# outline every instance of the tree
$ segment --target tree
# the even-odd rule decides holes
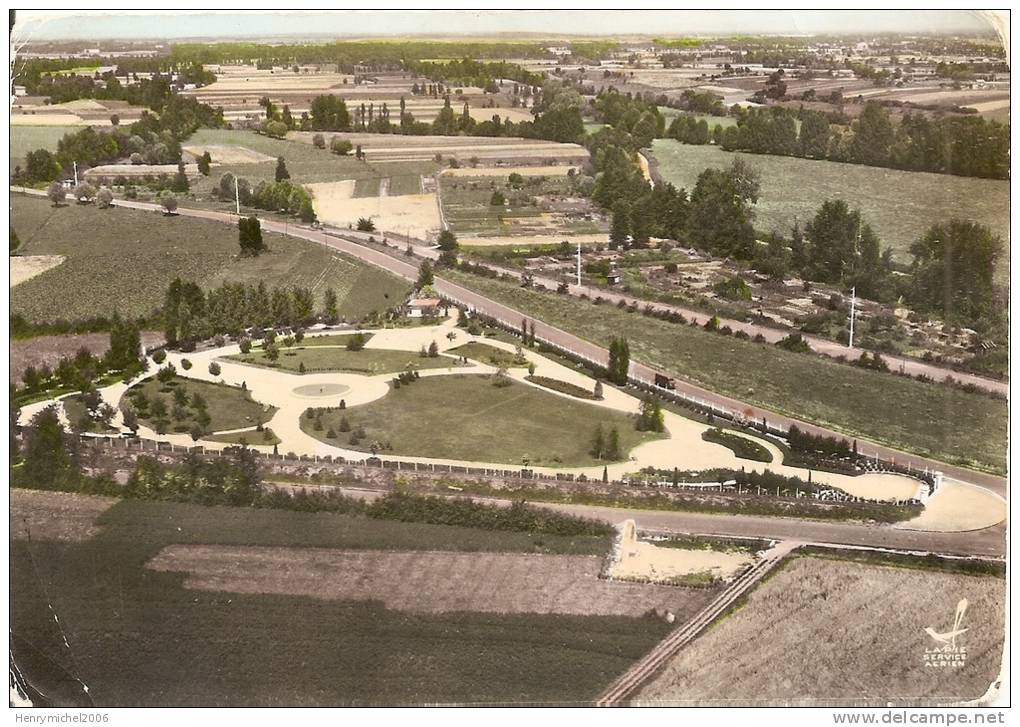
[[[688,236],[693,244],[720,257],[750,258],[755,248],[755,233],[751,222],[752,216],[751,205],[757,200],[757,182],[753,175],[748,175],[746,165],[739,166],[735,165],[729,170],[708,168],[700,174],[691,197],[686,225]]]
[[[178,207],[178,201],[176,196],[165,190],[158,195],[157,199],[163,208],[166,215],[174,215]]]
[[[268,136],[281,139],[285,137],[288,131],[288,127],[283,122],[274,120],[272,121],[268,121],[265,125],[265,132]]]
[[[336,292],[332,287],[326,289],[324,296],[324,302],[323,311],[327,322],[333,323],[338,319],[338,302]]]
[[[433,340],[430,344],[428,348],[428,357],[435,358],[439,356],[439,349],[437,343]]]
[[[911,244],[913,282],[909,290],[909,301],[921,310],[935,312],[946,321],[970,326],[979,319],[996,312],[994,278],[996,262],[1004,247],[1003,241],[984,225],[952,218],[949,222],[932,225],[924,236]]]
[[[61,165],[50,151],[44,149],[38,149],[27,154],[25,173],[28,182],[32,183],[45,182],[56,179],[61,174]]]
[[[239,243],[242,256],[257,256],[266,249],[263,239],[260,221],[254,216],[240,218],[238,222],[239,234]]]
[[[805,111],[802,116],[801,124],[798,142],[798,155],[809,158],[822,159],[826,158],[829,144],[829,122],[823,114],[811,111]]]
[[[73,193],[75,201],[82,203],[91,203],[95,197],[96,191],[92,185],[86,182],[82,182],[76,186]]]
[[[611,342],[609,348],[609,358],[607,368],[607,374],[608,378],[611,382],[624,387],[628,383],[629,375],[629,344],[626,338],[614,338]]]
[[[211,172],[211,157],[210,153],[207,149],[199,158],[197,163],[199,172],[204,176],[209,176]]]
[[[608,460],[617,460],[621,459],[622,455],[620,443],[620,437],[618,429],[614,426],[609,433],[607,442],[605,455]]]
[[[275,173],[275,182],[281,182],[291,178],[286,166],[284,157],[277,157],[277,163]]]
[[[279,349],[273,341],[265,345],[264,350],[264,354],[266,359],[271,362],[276,362],[279,357]]]
[[[166,384],[173,380],[176,375],[176,369],[172,364],[168,364],[164,367],[159,369],[157,373],[157,380],[161,383]]]
[[[312,201],[307,195],[302,200],[299,212],[299,217],[302,222],[308,223],[315,222],[317,218]]]
[[[664,432],[664,417],[659,400],[653,397],[646,397],[642,402],[641,410],[637,422],[636,427],[639,431]]]
[[[52,183],[47,190],[47,196],[52,202],[54,207],[59,206],[66,198],[66,190],[62,183],[57,181]]]
[[[430,287],[434,284],[434,275],[432,265],[430,261],[424,259],[419,268],[419,272],[416,287],[420,290]]]
[[[102,187],[97,194],[97,204],[102,209],[106,209],[112,206],[114,198],[112,191],[107,187]]]
[[[46,489],[59,489],[78,477],[79,469],[76,460],[69,451],[55,406],[51,405],[42,410],[34,416],[25,434],[24,462],[23,469],[26,480],[34,486]]]
[[[604,397],[603,386],[601,381],[596,380],[593,391],[593,397],[598,400],[602,400]]]
[[[336,136],[331,139],[330,146],[330,151],[334,154],[345,156],[350,154],[353,149],[353,145],[350,141],[337,136]]]
[[[506,204],[506,200],[503,194],[499,190],[495,190],[492,194],[489,201],[490,206],[495,206],[502,207]]]
[[[312,142],[314,147],[320,149],[325,149],[325,139],[324,135],[320,133],[315,133],[312,138]]]
[[[211,376],[219,376],[221,372],[221,367],[219,363],[214,361],[209,363],[208,370]]]
[[[870,226],[863,222],[860,210],[851,210],[844,200],[826,200],[806,228],[807,237],[810,242],[809,259],[809,273],[813,279],[850,286],[857,286],[864,296],[874,296],[880,292],[885,273],[881,256],[880,242]]]
[[[189,191],[189,182],[185,172],[185,170],[183,162],[178,162],[178,168],[171,186],[171,190],[178,193],[183,193]]]
[[[880,166],[888,165],[890,154],[894,141],[895,133],[889,112],[882,106],[875,102],[868,102],[854,125],[854,135],[850,150],[852,161],[861,164]]]
[[[612,212],[612,218],[610,234],[610,248],[615,249],[619,247],[626,247],[630,234],[630,209],[628,204],[624,200],[619,200],[613,205]]]
[[[376,227],[373,221],[369,218],[362,217],[358,219],[356,227],[358,231],[367,232],[372,232],[376,231]]]
[[[129,406],[124,406],[122,412],[123,422],[123,426],[133,434],[137,433],[139,425],[138,416],[134,409]]]

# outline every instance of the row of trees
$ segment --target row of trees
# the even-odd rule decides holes
[[[227,283],[206,292],[196,283],[178,278],[168,287],[163,308],[164,325],[168,345],[187,348],[196,341],[208,339],[220,334],[238,337],[248,329],[297,328],[308,326],[318,321],[334,323],[338,320],[338,295],[331,289],[327,289],[318,303],[311,289],[299,286],[268,288],[265,284]]]
[[[273,183],[263,179],[253,188],[250,181],[227,172],[221,176],[215,191],[219,199],[226,201],[238,201],[243,206],[264,209],[268,211],[296,215],[304,222],[309,223],[317,220],[311,196],[305,187],[290,181],[284,164],[282,175],[279,161],[276,176],[281,178]]]
[[[832,124],[824,113],[807,110],[795,112],[783,107],[741,109],[735,126],[714,129],[712,136],[723,150],[804,157],[918,171],[1001,179],[1009,178],[1009,125],[987,120],[977,115],[930,117],[924,114],[906,114],[898,124],[894,122],[888,110],[877,102],[869,102],[849,127]],[[707,143],[703,133],[690,131],[690,121],[682,122],[677,119],[669,135],[687,143]]]

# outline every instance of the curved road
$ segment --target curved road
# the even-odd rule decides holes
[[[439,293],[457,303],[500,321],[512,329],[517,329],[524,318],[534,321],[536,337],[575,354],[604,366],[608,360],[608,351],[579,337],[531,317],[461,286],[436,277],[435,287]],[[359,235],[350,231],[311,227],[262,218],[263,229],[326,245],[412,281],[417,279],[418,267],[397,253],[391,254],[363,244],[358,239]],[[859,451],[868,456],[874,456],[918,469],[933,469],[942,471],[950,478],[984,487],[1004,497],[1007,491],[1006,478],[976,471],[900,451],[883,445],[858,438]],[[680,379],[676,379],[676,391],[719,408],[739,412],[751,407],[758,417],[765,416],[769,422],[787,428],[793,425],[815,434],[845,438],[842,434],[710,391]],[[236,225],[237,214],[189,208],[182,208],[176,212],[181,215]],[[657,371],[641,363],[632,362],[630,372],[633,377],[652,382]],[[114,205],[146,211],[163,211],[159,204],[116,199]],[[23,192],[36,196],[46,196],[43,191],[12,187],[12,191]]]

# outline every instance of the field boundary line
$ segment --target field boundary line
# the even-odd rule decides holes
[[[642,685],[654,675],[683,648],[691,642],[741,597],[758,583],[801,543],[794,541],[786,541],[775,544],[761,560],[739,576],[699,613],[673,631],[608,687],[595,704],[600,707],[620,706],[632,697]]]

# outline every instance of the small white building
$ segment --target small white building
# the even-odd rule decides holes
[[[448,316],[448,305],[438,298],[411,298],[406,305],[406,313],[409,318],[418,318]]]

